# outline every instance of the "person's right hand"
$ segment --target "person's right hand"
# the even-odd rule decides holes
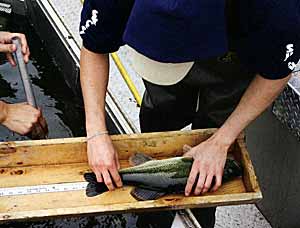
[[[22,135],[25,135],[30,132],[36,123],[38,123],[41,116],[41,111],[37,109],[26,103],[10,104],[1,101],[0,105],[1,107],[0,119],[0,123],[2,124],[11,130],[18,133]]]
[[[120,167],[117,151],[114,148],[110,136],[105,134],[106,135],[100,135],[87,141],[87,147],[89,165],[95,174],[98,182],[104,182],[109,190],[113,190],[117,187],[122,187],[122,182],[118,170]]]
[[[28,63],[29,59],[30,52],[29,49],[25,35],[20,33],[0,32],[0,52],[6,53],[6,54],[8,60],[12,66],[16,66],[15,60],[13,59],[12,54],[12,53],[16,51],[16,47],[13,43],[12,45],[12,38],[15,37],[19,37],[21,41],[22,52],[24,56],[24,59],[25,63]]]

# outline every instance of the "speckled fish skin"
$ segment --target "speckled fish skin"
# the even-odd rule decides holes
[[[185,186],[188,177],[193,163],[193,159],[188,157],[178,157],[174,158],[159,160],[152,160],[140,165],[119,170],[120,174],[124,183],[124,184],[129,183],[136,185],[141,185],[147,187],[151,189],[162,190],[166,190],[170,191],[174,186]]]
[[[128,168],[122,169],[119,172],[125,185],[127,183],[136,186],[142,186],[145,188],[172,193],[178,193],[183,192],[193,163],[193,159],[189,157],[177,157],[175,158],[166,159],[160,160],[152,160],[144,163],[140,165]],[[233,159],[227,158],[224,169],[222,183],[226,182],[234,178],[242,175],[242,169],[240,165]]]

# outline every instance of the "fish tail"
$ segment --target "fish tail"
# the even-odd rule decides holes
[[[105,184],[106,183],[98,182],[97,183],[97,179],[95,174],[93,173],[85,173],[84,176],[85,180],[89,183],[88,184],[86,188],[86,195],[89,197],[93,197],[101,194],[108,191],[108,189]]]

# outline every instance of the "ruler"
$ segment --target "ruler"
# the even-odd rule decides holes
[[[4,188],[0,188],[0,197],[9,196],[25,195],[36,194],[49,193],[58,192],[77,191],[81,190],[85,190],[88,183],[86,182],[75,182],[73,183],[68,183],[52,184],[42,185],[30,186],[14,187]]]

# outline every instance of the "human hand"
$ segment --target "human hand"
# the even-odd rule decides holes
[[[25,35],[20,33],[0,32],[0,52],[2,52],[6,53],[6,56],[8,60],[12,66],[16,66],[16,64],[12,56],[12,53],[16,51],[16,45],[12,44],[12,38],[15,37],[19,37],[21,41],[22,51],[24,58],[25,63],[28,63],[29,59],[30,52],[29,49]]]
[[[118,170],[120,167],[117,151],[114,148],[110,136],[105,134],[106,135],[100,135],[89,140],[88,139],[87,146],[88,158],[89,164],[91,168],[95,174],[98,182],[104,182],[110,191],[115,189],[114,183],[118,187],[122,187],[122,182]]]
[[[40,108],[37,109],[41,112],[39,119],[38,118],[38,123],[35,123],[30,133],[25,136],[27,136],[32,139],[46,139],[48,135],[48,126],[45,118],[44,117]]]
[[[185,194],[186,196],[190,195],[194,186],[194,194],[199,195],[207,192],[210,188],[212,184],[213,179],[215,178],[215,183],[211,191],[216,191],[220,187],[222,183],[222,178],[228,150],[230,145],[224,144],[212,136],[212,137],[198,145],[192,148],[187,152],[183,155],[189,157],[193,157],[194,161],[187,183],[185,190]]]
[[[1,102],[1,107],[0,122],[9,129],[22,135],[26,135],[27,134],[33,129],[35,124],[39,123],[39,122],[41,115],[41,111],[37,109],[26,103],[10,104],[6,104],[5,102]]]

